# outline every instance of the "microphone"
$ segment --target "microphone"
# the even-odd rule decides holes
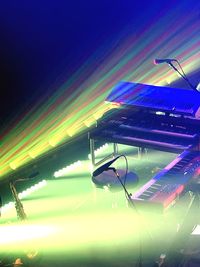
[[[93,177],[95,177],[99,175],[103,172],[109,169],[109,166],[115,162],[119,157],[122,157],[120,156],[119,156],[114,159],[108,162],[96,169],[93,173]]]
[[[154,59],[154,64],[156,65],[164,63],[168,63],[169,64],[174,61],[178,61],[175,59]]]

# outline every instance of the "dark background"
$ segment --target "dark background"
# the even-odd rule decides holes
[[[33,105],[47,90],[52,91],[51,86],[62,73],[62,79],[66,80],[75,69],[79,66],[101,45],[112,36],[116,35],[122,30],[131,22],[131,31],[137,30],[138,26],[147,23],[148,19],[153,18],[169,1],[143,1],[125,0],[103,0],[99,1],[93,0],[65,0],[20,1],[9,0],[0,2],[0,86],[1,90],[0,97],[0,122],[4,124],[15,115],[16,111],[19,112],[25,107]]]
[[[35,0],[21,1],[8,0],[6,1],[0,1],[0,131],[5,128],[8,122],[15,119],[19,114],[33,106],[45,94],[50,94],[72,75],[71,74],[87,60],[98,48],[106,43],[109,48],[109,42],[118,38],[120,32],[129,27],[131,33],[135,32],[139,34],[139,29],[143,27],[148,28],[150,22],[155,21],[155,17],[161,13],[165,14],[169,7],[173,9],[174,4],[179,5],[183,5],[185,15],[189,14],[191,6],[200,7],[199,1],[194,0],[180,1],[177,0],[159,1],[111,0],[75,0],[71,1],[67,0],[43,0],[39,1]],[[199,80],[190,74],[191,81],[195,81]],[[199,77],[199,69],[195,75]],[[180,82],[187,87],[184,81]],[[53,86],[56,82],[57,86]]]
[[[114,31],[120,30],[131,16],[135,14],[135,7],[133,8],[133,1],[83,1],[79,0],[71,1],[6,1],[0,4],[0,37],[1,41],[0,50],[0,57],[1,115],[1,119],[9,116],[14,111],[19,109],[27,103],[31,103],[43,94],[44,90],[48,90],[60,74],[64,72],[66,78],[82,62]]]

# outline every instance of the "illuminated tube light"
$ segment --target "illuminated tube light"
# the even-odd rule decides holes
[[[76,128],[74,127],[69,128],[67,131],[66,131],[68,135],[68,136],[72,137],[78,132]]]
[[[100,119],[105,113],[113,108],[110,104],[109,106],[102,107],[102,108],[94,113],[93,116],[96,120]]]
[[[28,153],[31,158],[34,159],[36,158],[36,154],[35,154],[31,151],[28,152]]]
[[[15,170],[17,167],[15,163],[13,162],[12,161],[9,165],[11,169]]]
[[[103,111],[99,111],[97,112],[92,116],[96,119],[94,120],[96,120],[100,119],[103,115],[105,112]]]
[[[200,235],[200,225],[196,225],[196,226],[192,232],[191,234],[194,235]]]
[[[94,152],[95,156],[97,156],[101,154],[101,152],[105,151],[108,147],[108,144],[107,143],[103,145],[96,150]],[[91,154],[89,154],[88,157],[88,159],[91,159]]]
[[[3,213],[12,208],[15,207],[15,203],[14,202],[10,202],[6,204],[1,207],[1,212]]]
[[[51,139],[47,142],[49,142],[50,146],[55,147],[57,144],[58,146],[58,144],[60,140],[60,137],[59,139],[57,138],[58,139],[53,138],[55,139]]]
[[[120,104],[118,103],[112,103],[105,101],[104,104],[104,106],[103,106],[93,114],[93,117],[97,120],[101,118],[104,114],[110,110],[115,109],[120,107]]]
[[[38,183],[34,185],[29,188],[18,194],[19,198],[22,199],[27,196],[39,189],[47,185],[47,184],[46,180],[43,180]]]
[[[14,161],[9,163],[10,168],[13,170],[14,170],[21,166],[29,160],[29,158],[27,154],[22,154],[18,159]]]
[[[61,143],[62,141],[67,139],[68,134],[65,129],[64,131],[62,130],[63,131],[59,130],[61,131],[56,131],[56,133],[51,137],[50,138],[48,142],[50,146],[54,147]]]
[[[69,128],[68,128],[66,132],[68,135],[68,136],[73,137],[74,135],[79,133],[84,130],[85,126],[85,124],[84,124],[82,119],[78,119],[80,120],[77,120],[76,124],[74,124]]]
[[[121,104],[117,102],[110,102],[105,100],[105,103],[110,105],[110,108],[108,109],[120,108],[121,106]]]
[[[29,195],[35,191],[47,185],[47,181],[45,180],[43,180],[38,183],[25,190],[18,194],[19,199],[22,199]],[[12,208],[15,207],[15,203],[14,202],[10,202],[6,204],[1,207],[1,209],[2,213],[3,213]]]
[[[34,159],[43,153],[47,150],[49,149],[49,145],[51,145],[47,142],[43,143],[41,142],[40,144],[36,146],[33,150],[29,151],[28,154],[32,159]]]
[[[96,120],[95,119],[91,117],[92,118],[89,118],[83,122],[86,126],[87,128],[88,126],[88,128],[96,123]]]
[[[77,168],[81,166],[82,166],[82,162],[80,160],[76,162],[57,171],[54,173],[54,177],[56,178],[64,176],[72,171]]]

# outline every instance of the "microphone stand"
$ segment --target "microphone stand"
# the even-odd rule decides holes
[[[131,202],[133,206],[132,200],[131,197],[131,193],[130,195],[123,183],[120,178],[120,176],[117,171],[114,167],[112,167],[108,169],[114,170],[113,171],[115,174],[117,178],[124,190],[128,201],[130,204]]]
[[[179,62],[177,61],[179,60],[176,60],[181,69],[183,73],[183,74],[174,66],[172,62],[168,62],[168,63],[181,77],[187,82],[191,89],[192,89],[198,92],[197,88],[191,83],[182,69],[182,68]]]
[[[129,204],[130,205],[136,210],[137,214],[138,215],[139,215],[137,210],[131,198],[131,193],[130,195],[126,188],[122,181],[121,182],[120,176],[117,171],[114,167],[110,167],[109,169],[113,170],[113,171],[115,174],[118,180],[122,186],[124,190],[125,194]],[[138,267],[142,267],[142,246],[141,235],[141,231],[140,227],[141,227],[139,224],[139,258]]]

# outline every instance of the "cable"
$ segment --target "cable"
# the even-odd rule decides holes
[[[185,77],[187,78],[187,76],[182,67],[178,60],[176,60],[176,61],[182,72]]]
[[[148,229],[145,224],[142,217],[141,217],[140,213],[137,208],[132,199],[131,200],[131,195],[126,188],[125,183],[126,185],[126,180],[128,172],[128,161],[126,156],[125,155],[121,155],[117,158],[121,157],[125,157],[124,158],[126,162],[126,171],[124,177],[124,184],[122,181],[120,177],[120,176],[115,168],[111,167],[110,170],[111,168],[114,172],[116,176],[123,188],[125,193],[125,196],[129,204],[135,211],[137,216],[139,217],[141,224],[139,224],[138,238],[139,240],[139,252],[138,263],[138,267],[142,267],[142,239],[141,232],[142,234],[141,227],[143,225],[147,232],[151,240],[153,239],[152,236],[148,230]]]
[[[128,171],[128,162],[127,157],[123,154],[121,155],[120,156],[120,157],[124,157],[126,164],[126,169],[124,177],[124,182],[121,180],[119,175],[116,171],[116,169],[112,171],[114,171],[116,175],[116,176],[123,188],[125,193],[125,196],[128,202],[130,199],[130,195],[127,190],[126,187],[126,183]]]

